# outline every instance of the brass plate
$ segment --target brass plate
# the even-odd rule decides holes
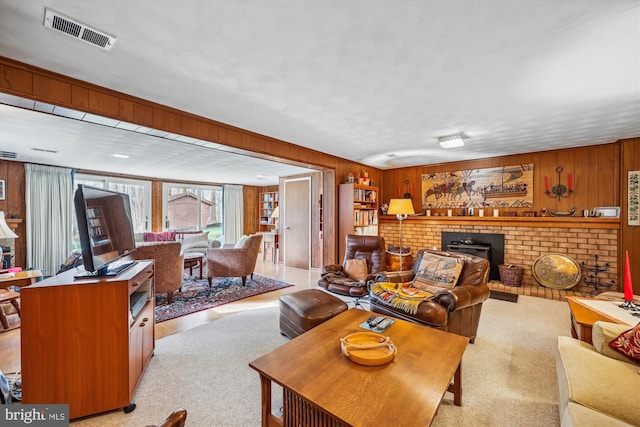
[[[576,285],[581,280],[581,269],[578,263],[572,258],[563,254],[548,254],[538,257],[534,262],[532,268],[532,272],[535,279],[543,286],[554,289],[569,289]]]

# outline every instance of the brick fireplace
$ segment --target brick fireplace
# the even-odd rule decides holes
[[[524,274],[521,287],[508,287],[495,280],[490,281],[490,288],[508,292],[559,300],[563,300],[566,295],[588,295],[595,289],[582,281],[572,288],[565,290],[551,289],[540,285],[533,276],[531,267],[538,257],[545,254],[556,253],[568,255],[580,264],[584,262],[589,266],[593,265],[595,254],[599,257],[598,264],[610,263],[608,270],[599,274],[600,283],[607,283],[611,280],[615,280],[616,284],[609,288],[602,287],[600,291],[617,291],[623,287],[618,281],[618,253],[619,219],[575,218],[541,218],[529,219],[521,217],[478,218],[434,217],[412,217],[402,222],[403,246],[411,246],[413,254],[423,248],[441,248],[443,232],[469,234],[500,234],[504,236],[504,263],[524,267]],[[381,217],[379,227],[381,236],[385,238],[386,244],[398,244],[399,236],[398,221],[390,217]]]

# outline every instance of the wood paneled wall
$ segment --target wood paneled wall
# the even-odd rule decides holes
[[[628,172],[640,170],[640,137],[638,138],[629,139],[621,141],[621,159],[622,159],[620,179],[621,197],[621,232],[620,245],[621,251],[620,256],[621,260],[619,264],[621,273],[621,280],[623,280],[625,250],[629,253],[631,277],[633,282],[634,294],[640,296],[640,226],[628,226],[628,199],[627,194]]]
[[[413,206],[416,212],[424,211],[421,204],[421,175],[431,173],[495,167],[534,163],[533,208],[514,208],[520,217],[523,211],[539,211],[544,208],[549,208],[555,211],[567,211],[574,207],[580,212],[584,209],[591,209],[597,206],[620,206],[620,143],[612,143],[600,145],[553,151],[536,152],[518,155],[503,156],[483,159],[388,170],[383,172],[382,200],[387,203],[392,198],[397,198],[397,188],[405,189],[404,181],[408,179],[414,188]],[[563,185],[568,186],[568,174],[573,173],[575,193],[567,198],[548,197],[545,193],[544,177],[548,175],[550,186],[557,184],[556,166],[564,169],[561,179]]]
[[[5,200],[0,200],[0,211],[4,211],[7,219],[15,215],[19,218],[24,219],[26,213],[25,194],[25,172],[23,163],[0,160],[0,180],[5,180]],[[24,220],[18,226],[15,232],[19,237],[15,241],[14,266],[25,266],[26,262],[26,225]]]

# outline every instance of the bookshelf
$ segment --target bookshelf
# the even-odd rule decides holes
[[[271,217],[271,215],[279,203],[279,193],[276,191],[272,192],[265,192],[259,193],[258,211],[259,215],[259,232],[271,231],[271,229],[275,227],[276,219]]]
[[[339,191],[339,259],[341,263],[343,259],[345,251],[345,242],[347,234],[368,235],[378,235],[378,200],[379,192],[377,187],[373,187],[352,183],[340,184]]]

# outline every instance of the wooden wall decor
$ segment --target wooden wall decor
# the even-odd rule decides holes
[[[639,188],[640,180],[640,171],[628,171],[628,185],[627,189],[628,197],[628,226],[640,226],[640,192]]]
[[[509,208],[533,206],[533,163],[518,165],[424,174],[422,176],[422,208],[459,208],[482,207]]]

